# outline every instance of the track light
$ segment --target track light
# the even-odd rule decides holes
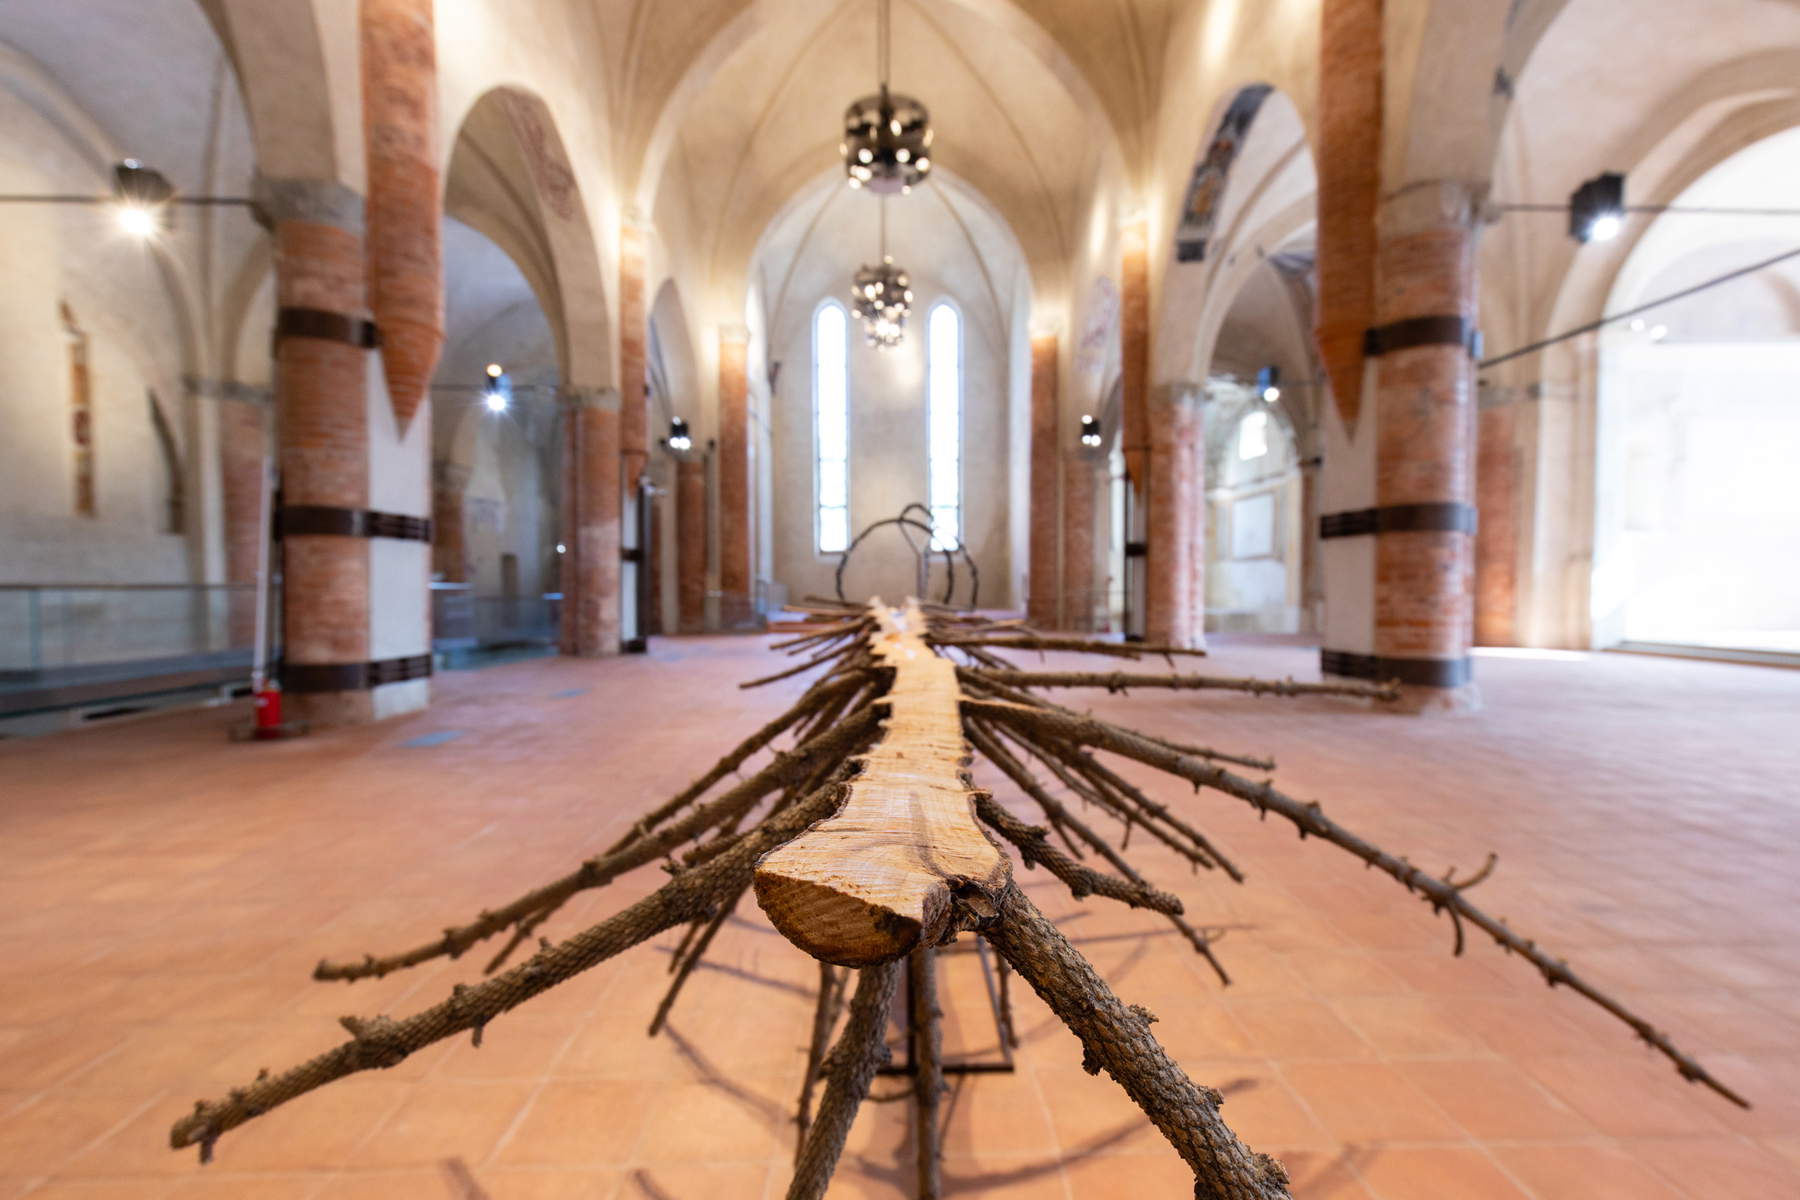
[[[1611,241],[1623,231],[1625,211],[1625,175],[1615,172],[1605,172],[1585,182],[1571,194],[1569,202],[1569,233],[1580,243]]]
[[[489,412],[497,414],[505,412],[510,405],[511,393],[511,386],[502,364],[490,363],[485,368],[486,381],[482,393],[484,404]]]
[[[1256,379],[1256,387],[1259,394],[1265,402],[1274,403],[1279,400],[1281,393],[1279,384],[1280,372],[1277,366],[1270,364],[1260,369]]]
[[[1099,420],[1090,414],[1084,414],[1080,419],[1080,444],[1085,447],[1096,448],[1100,446],[1103,440]]]
[[[692,442],[687,423],[682,417],[671,417],[669,436],[665,440],[665,444],[671,451],[684,452],[692,448]]]
[[[169,229],[169,206],[174,194],[174,188],[161,173],[144,166],[139,160],[128,158],[115,164],[113,170],[113,195],[118,204],[117,218],[121,229],[132,236],[142,239],[153,237]]]

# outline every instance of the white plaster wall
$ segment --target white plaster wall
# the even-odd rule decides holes
[[[925,500],[927,483],[924,322],[932,304],[947,295],[936,280],[913,274],[917,310],[904,343],[892,350],[880,351],[865,344],[859,324],[851,321],[850,386],[850,519],[852,536],[874,520],[897,515],[907,503]],[[981,574],[983,607],[1012,606],[1008,376],[1008,349],[978,324],[964,320],[963,489],[963,536]],[[775,578],[795,597],[813,594],[832,595],[838,555],[817,553],[815,535],[814,436],[811,321],[789,325],[778,347],[784,365],[773,405],[772,446]],[[913,558],[897,528],[876,533],[857,553],[846,573],[845,596],[854,600],[874,593],[895,601],[915,591]],[[942,587],[941,575],[934,573],[933,592]]]
[[[0,289],[0,406],[7,434],[0,442],[0,579],[9,582],[190,582],[187,537],[164,532],[168,478],[152,425],[146,391],[154,387],[188,459],[180,337],[159,266],[141,246],[124,238],[102,207],[7,205],[0,208],[0,261],[6,264],[6,286]],[[0,127],[8,131],[0,150],[0,192],[31,194],[104,192],[105,182],[63,133],[11,91],[0,89]],[[65,299],[88,338],[98,516],[79,516],[74,510],[74,470],[69,346],[58,309]]]

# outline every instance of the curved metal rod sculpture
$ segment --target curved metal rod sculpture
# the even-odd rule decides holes
[[[919,502],[911,502],[905,506],[897,517],[876,521],[865,528],[840,555],[834,576],[834,585],[838,603],[848,604],[844,594],[843,577],[852,552],[875,530],[891,525],[897,526],[916,558],[916,589],[923,596],[929,589],[929,558],[937,533],[928,508]],[[979,603],[979,572],[963,541],[959,538],[954,547],[938,546],[938,550],[944,557],[947,584],[939,603],[947,606],[954,605],[956,578],[954,554],[960,556],[967,568],[970,581],[970,595],[964,609],[974,609]],[[928,535],[923,549],[912,539],[911,529],[919,530]],[[910,516],[915,509],[923,516],[922,520]]]
[[[1220,688],[1280,696],[1321,693],[1381,702],[1394,688],[1165,674],[1017,672],[1002,651],[1077,650],[1125,658],[1195,652],[1042,635],[1019,623],[909,604],[901,611],[874,604],[806,606],[780,647],[803,662],[760,683],[823,668],[799,700],[576,870],[401,953],[317,965],[318,980],[361,980],[463,953],[489,938],[506,936],[482,983],[457,985],[438,1003],[407,1017],[343,1018],[349,1039],[325,1054],[197,1105],[170,1129],[172,1147],[199,1145],[204,1162],[222,1134],[316,1088],[359,1071],[394,1066],[422,1047],[466,1031],[479,1043],[485,1026],[541,992],[665,931],[687,926],[675,953],[674,978],[650,1022],[657,1033],[718,929],[749,891],[781,932],[819,962],[820,988],[797,1117],[801,1140],[789,1200],[823,1196],[855,1115],[887,1053],[883,1035],[902,959],[910,959],[918,1196],[940,1195],[938,1007],[930,958],[961,931],[975,931],[1081,1040],[1085,1069],[1110,1073],[1189,1165],[1200,1200],[1288,1200],[1288,1177],[1278,1161],[1247,1148],[1220,1116],[1221,1093],[1191,1081],[1156,1042],[1147,1010],[1125,1005],[1015,883],[1007,846],[1025,869],[1042,868],[1080,897],[1097,896],[1160,914],[1228,981],[1205,936],[1184,919],[1182,901],[1148,881],[1064,796],[1159,841],[1192,864],[1242,882],[1243,874],[1186,813],[1154,800],[1097,755],[1139,763],[1282,819],[1300,833],[1350,853],[1450,919],[1459,955],[1469,927],[1617,1018],[1681,1074],[1739,1105],[1745,1102],[1647,1021],[1576,975],[1567,965],[1470,902],[1467,894],[1491,875],[1494,858],[1470,875],[1433,876],[1328,818],[1322,808],[1229,768],[1272,769],[1274,763],[1145,734],[1050,703],[1039,688]],[[655,863],[673,876],[650,895],[558,943],[541,938],[525,962],[501,968],[573,896]],[[1044,822],[1033,824],[970,781],[972,755],[986,757]]]

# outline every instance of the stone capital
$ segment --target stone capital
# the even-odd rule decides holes
[[[595,408],[607,411],[618,412],[621,406],[619,389],[612,387],[590,387],[570,385],[560,389],[559,396],[563,404],[572,409],[582,409]]]
[[[335,181],[281,178],[257,174],[252,187],[253,212],[259,222],[269,228],[286,221],[298,221],[332,226],[362,237],[364,233],[364,200],[358,193]]]
[[[438,461],[433,463],[433,479],[434,487],[443,491],[461,493],[466,490],[472,476],[472,469],[467,465],[445,461]]]
[[[1207,383],[1188,381],[1177,381],[1155,384],[1150,390],[1151,406],[1156,409],[1192,407],[1201,407],[1210,399],[1210,392]]]
[[[271,403],[273,394],[270,386],[248,384],[237,381],[212,379],[189,374],[182,377],[183,388],[190,394],[221,401],[233,401],[265,406]]]
[[[1433,229],[1456,228],[1473,232],[1481,222],[1483,209],[1489,189],[1488,184],[1454,180],[1430,180],[1410,184],[1383,198],[1378,220],[1380,235],[1385,238],[1400,237]]]

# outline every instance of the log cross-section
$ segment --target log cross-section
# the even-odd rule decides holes
[[[759,904],[779,931],[816,960],[861,967],[892,961],[941,938],[950,915],[952,893],[974,891],[995,896],[1010,878],[1009,864],[976,822],[967,770],[969,751],[962,732],[960,688],[953,663],[933,651],[924,640],[926,621],[914,602],[897,613],[877,603],[870,610],[878,628],[871,649],[879,665],[894,672],[880,739],[867,754],[839,812],[762,858],[753,884]]]

